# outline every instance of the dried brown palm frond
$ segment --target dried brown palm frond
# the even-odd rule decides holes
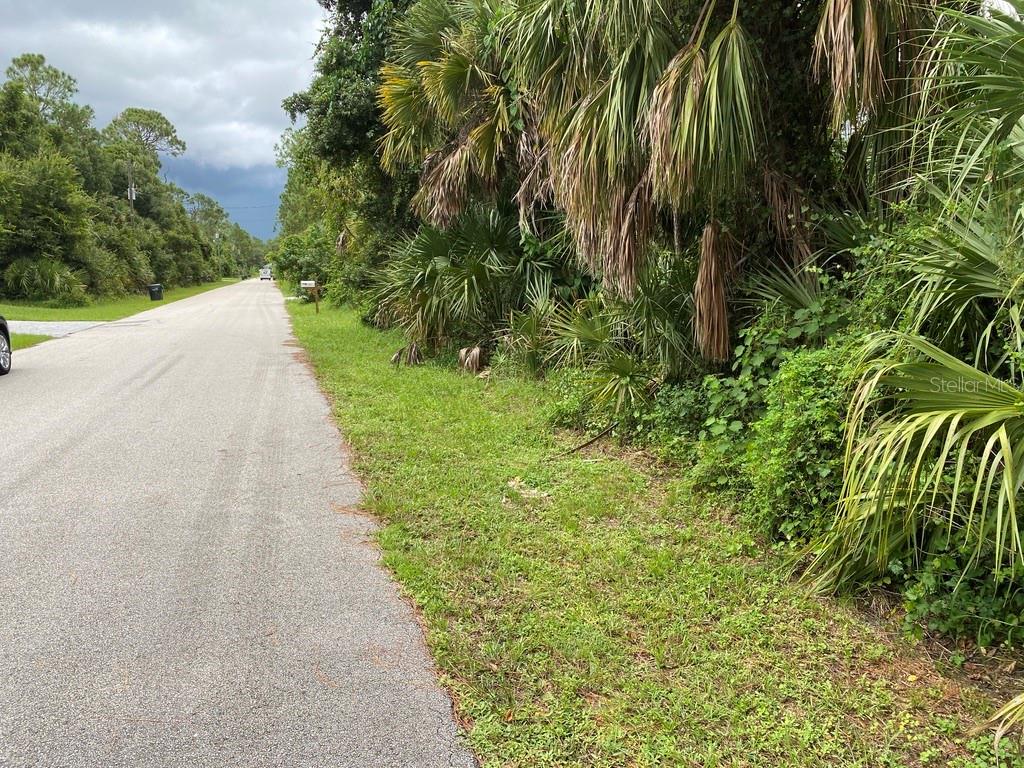
[[[468,140],[463,140],[452,149],[433,153],[425,163],[419,187],[412,201],[413,209],[428,222],[437,227],[446,228],[465,210],[469,197],[470,185],[474,172],[474,161],[473,148]]]
[[[706,66],[704,52],[699,46],[687,45],[670,62],[654,92],[646,128],[651,148],[651,167],[654,190],[660,199],[678,207],[694,193],[695,185],[693,159],[691,154],[679,149],[694,145],[696,130],[695,119],[698,114]]]
[[[700,264],[694,291],[694,335],[697,346],[704,358],[711,361],[724,362],[729,358],[731,350],[730,345],[728,296],[739,265],[739,245],[733,236],[723,230],[719,222],[713,219],[705,226],[700,243]]]
[[[405,361],[407,365],[412,366],[422,364],[424,359],[419,346],[416,342],[412,342],[408,347]]]
[[[397,366],[403,364],[410,366],[414,366],[422,364],[423,360],[423,356],[418,344],[414,342],[409,345],[398,350],[391,358],[391,364]]]
[[[467,347],[460,350],[459,355],[459,368],[467,373],[477,374],[482,370],[484,362],[484,356],[482,348],[478,346]]]
[[[646,118],[646,135],[650,146],[654,188],[658,200],[677,209],[689,207],[690,198],[697,195],[714,201],[743,185],[764,141],[764,76],[761,59],[733,9],[733,17],[712,40],[705,55],[702,41],[707,28],[704,24],[694,39],[669,62],[653,92]]]
[[[815,72],[821,79],[827,72],[830,82],[833,101],[833,119],[840,125],[847,117],[861,67],[858,58],[858,45],[855,29],[855,12],[856,0],[826,0],[815,38],[814,61]],[[880,67],[880,63],[868,57],[869,66]],[[877,29],[868,35],[872,48]],[[873,0],[867,0],[865,5],[870,6]]]
[[[635,291],[638,273],[642,265],[645,245],[650,235],[653,221],[650,181],[643,177],[632,189],[622,188],[615,190],[610,201],[606,226],[606,236],[603,271],[605,285],[612,288],[618,295],[630,299]]]
[[[538,205],[543,205],[551,201],[554,195],[551,166],[550,145],[540,130],[539,109],[526,96],[520,100],[520,113],[523,125],[517,148],[517,159],[521,175],[521,181],[515,197],[520,213],[520,227],[527,231],[534,231],[533,213]]]
[[[779,241],[787,247],[791,254],[793,267],[800,268],[810,262],[812,255],[809,227],[805,211],[806,201],[803,191],[793,179],[770,168],[764,170],[764,195],[770,211],[772,226]]]
[[[651,199],[650,181],[640,169],[640,163],[628,163],[611,173],[606,165],[598,141],[585,131],[566,131],[548,156],[552,200],[565,214],[565,225],[572,237],[582,263],[592,274],[601,275],[606,288],[619,295],[631,297],[636,281],[636,274],[650,235],[654,210]]]
[[[605,210],[606,206],[607,181],[603,185],[601,177],[592,163],[587,163],[583,158],[584,149],[578,138],[553,149],[549,155],[553,198],[555,205],[566,213],[566,227],[571,234],[584,265],[594,274],[600,274],[604,266],[604,249],[606,242]]]
[[[834,126],[841,127],[848,121],[854,124],[894,106],[894,102],[916,91],[915,78],[919,58],[913,49],[924,28],[928,28],[927,19],[934,4],[933,0],[826,0],[815,38],[814,67],[818,77],[829,81],[832,93]]]

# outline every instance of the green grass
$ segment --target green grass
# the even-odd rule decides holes
[[[183,299],[237,282],[236,278],[228,278],[209,283],[166,290],[164,302],[154,302],[149,299],[148,294],[127,296],[110,299],[100,299],[87,306],[81,307],[53,307],[43,303],[20,301],[6,303],[0,302],[0,315],[9,320],[32,321],[109,321],[118,320],[160,305]]]
[[[432,366],[393,368],[388,361],[401,339],[363,327],[352,312],[325,309],[321,315],[290,302],[297,337],[306,347],[367,485],[366,509],[384,522],[379,537],[385,561],[423,614],[428,643],[477,754],[487,766],[847,766],[990,765],[989,740],[966,738],[971,719],[992,704],[966,684],[945,679],[927,655],[843,603],[814,598],[788,578],[783,562],[759,548],[728,511],[694,499],[642,457],[601,451],[570,455],[543,419],[548,395],[540,384],[522,381],[484,380]]]
[[[13,351],[27,348],[49,340],[51,337],[42,335],[20,334],[11,333],[11,346]]]

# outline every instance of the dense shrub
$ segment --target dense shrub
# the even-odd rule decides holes
[[[682,461],[692,457],[698,436],[702,429],[707,414],[707,393],[699,381],[676,384],[668,384],[659,388],[651,405],[640,417],[634,427],[634,434],[639,442],[671,460]]]
[[[974,544],[964,531],[935,530],[928,544],[922,548],[928,553],[920,564],[898,561],[890,564],[891,580],[902,584],[903,601],[906,608],[905,625],[910,634],[921,636],[923,628],[957,638],[969,638],[984,648],[999,644],[1018,647],[1024,637],[1024,593],[1017,587],[1023,574],[1020,564],[994,572],[991,566],[991,553],[985,553],[981,559],[974,557]]]
[[[290,235],[282,239],[271,253],[270,257],[277,275],[286,282],[296,286],[303,280],[315,280],[319,286],[323,286],[329,283],[336,254],[334,239],[323,224],[310,225],[302,234]]]
[[[66,265],[52,258],[33,259],[21,258],[8,265],[3,274],[3,284],[8,295],[18,298],[35,299],[51,299],[67,304],[77,304],[84,303],[86,299],[82,277],[74,272]]]
[[[854,346],[849,343],[833,343],[823,348],[798,351],[789,356],[765,390],[763,416],[754,423],[745,458],[745,468],[752,488],[745,504],[759,527],[770,536],[792,541],[805,541],[829,527],[842,488],[843,466],[844,422],[853,375]]]
[[[727,375],[707,376],[704,381],[708,409],[702,437],[747,440],[746,428],[764,411],[767,388],[778,370],[795,351],[820,345],[841,327],[844,321],[843,313],[829,306],[829,296],[822,295],[810,299],[805,306],[790,307],[779,301],[769,304],[751,324],[739,331],[739,344],[734,348],[730,371]]]

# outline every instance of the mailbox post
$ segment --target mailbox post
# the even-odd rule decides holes
[[[319,314],[320,288],[315,281],[305,280],[300,283],[301,288],[308,290],[314,299],[316,308],[316,313]]]

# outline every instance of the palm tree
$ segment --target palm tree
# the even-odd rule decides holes
[[[515,148],[515,107],[509,87],[502,77],[502,65],[493,28],[504,12],[501,0],[420,0],[412,5],[395,32],[392,60],[383,66],[380,96],[386,133],[381,144],[384,168],[394,171],[407,166],[422,166],[420,186],[412,204],[428,223],[443,227],[450,226],[466,208],[472,196],[492,190],[500,181],[502,166]]]
[[[695,295],[695,338],[705,357],[722,361],[730,352],[728,295],[740,261],[768,230],[778,239],[774,257],[797,269],[812,259],[808,194],[834,189],[828,153],[836,134],[827,132],[828,114],[844,136],[859,176],[858,197],[865,198],[869,178],[896,164],[895,141],[877,126],[898,124],[914,107],[912,78],[918,67],[916,28],[925,13],[909,0],[827,0],[823,3],[779,3],[775,0],[594,0],[585,4],[560,0],[418,0],[396,32],[391,62],[384,68],[381,98],[388,133],[382,147],[386,166],[423,165],[416,206],[429,223],[449,225],[474,196],[493,195],[506,180],[514,186],[524,228],[530,230],[536,209],[558,208],[582,262],[616,294],[631,296],[652,241],[670,235],[677,255],[683,256],[686,233],[696,231],[701,275]],[[833,92],[815,86],[811,73],[813,59]]]

